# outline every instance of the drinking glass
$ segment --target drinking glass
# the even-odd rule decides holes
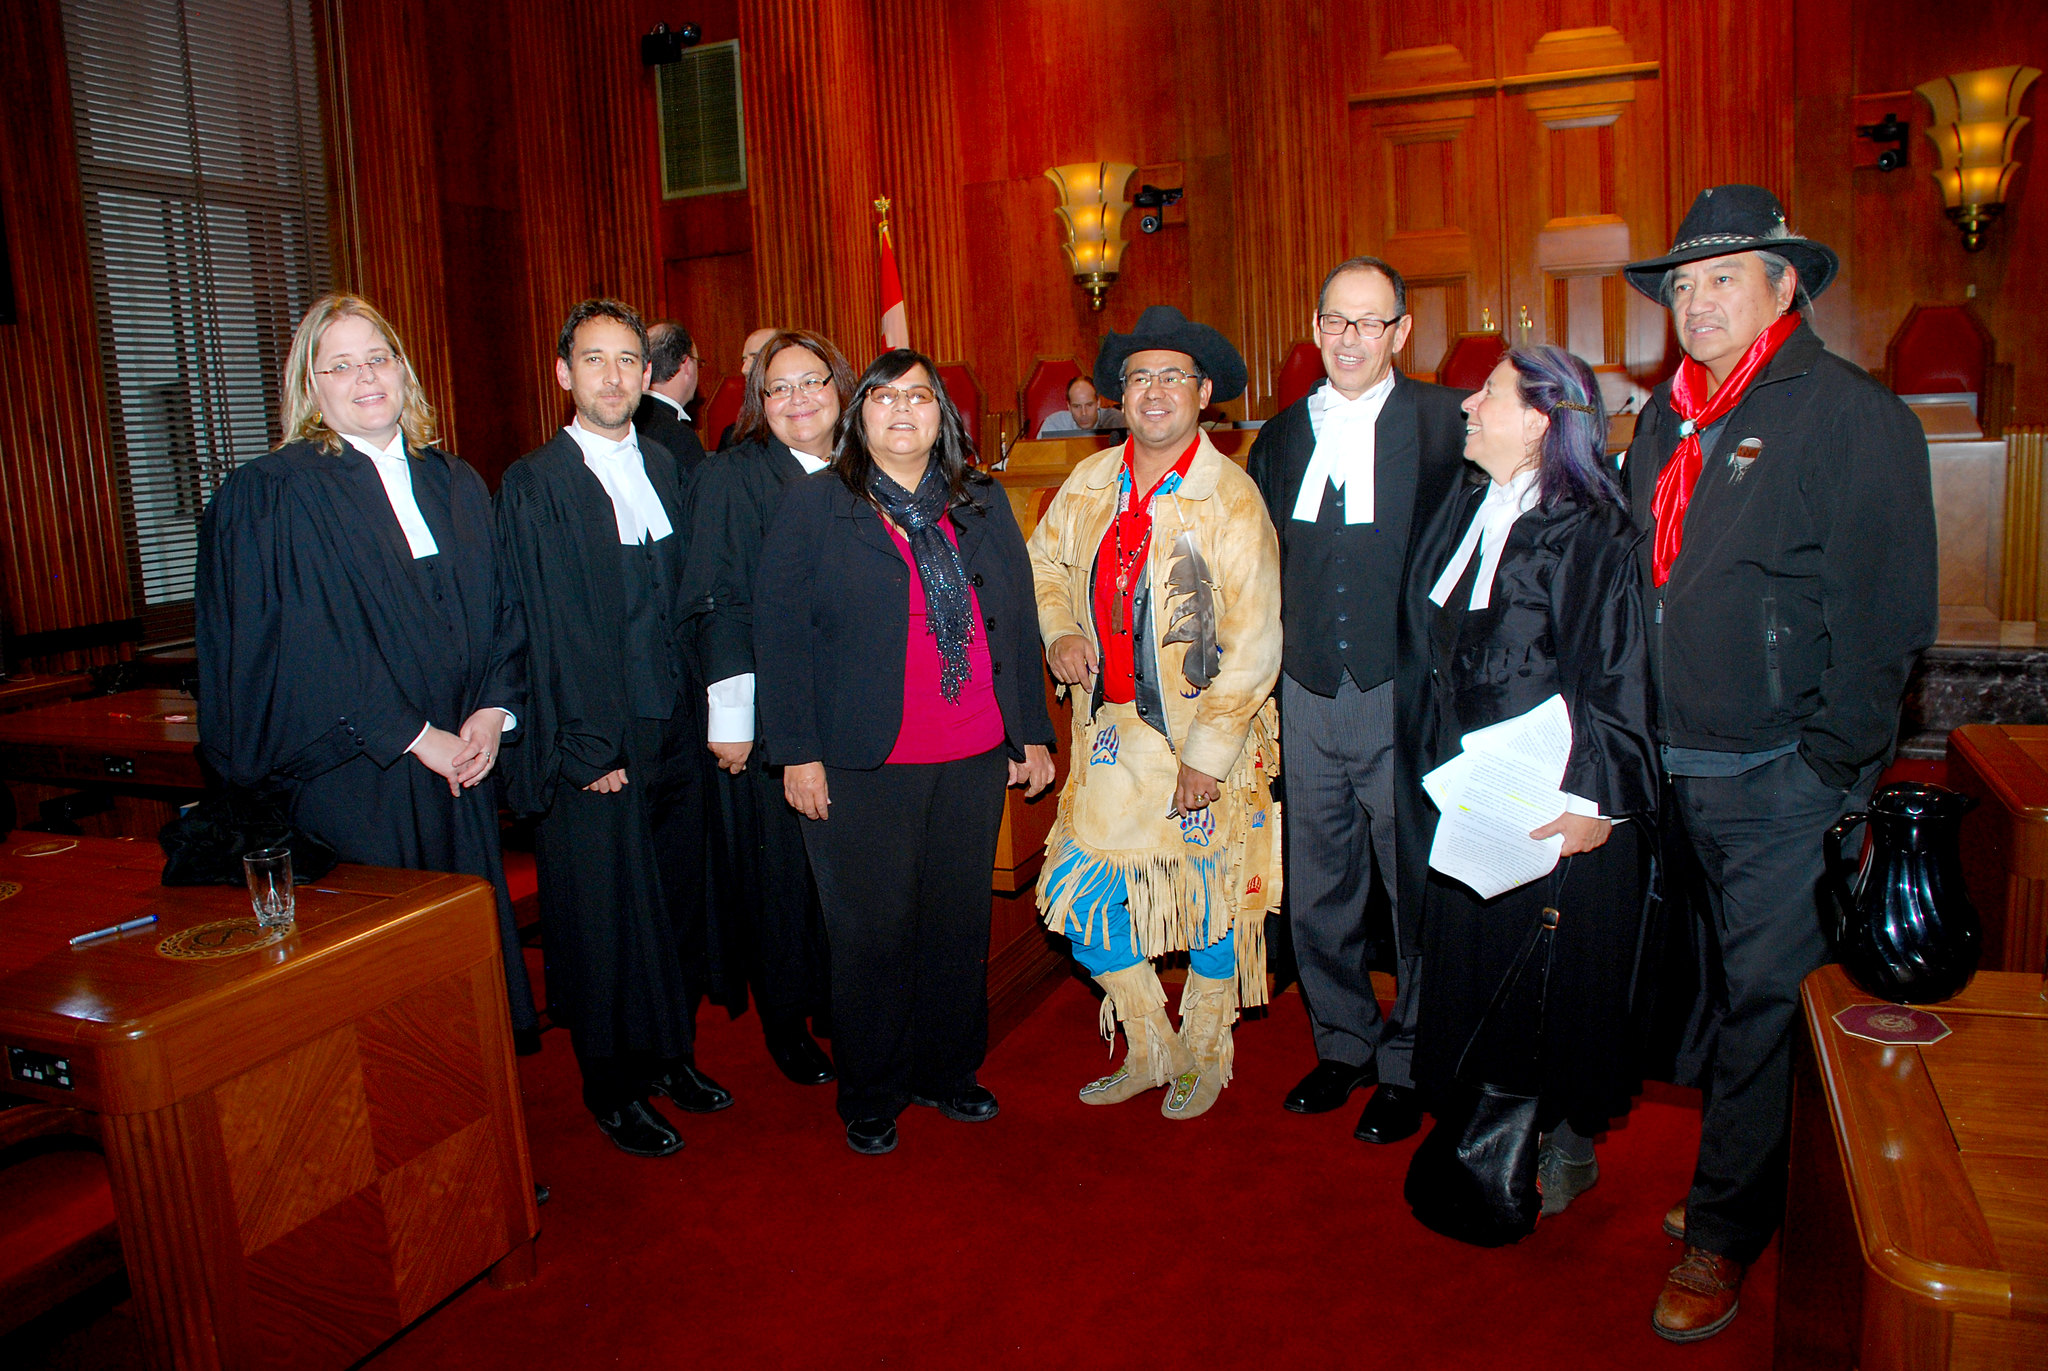
[[[253,909],[259,925],[267,929],[290,926],[294,920],[295,907],[290,849],[282,847],[258,849],[245,855],[243,861]]]

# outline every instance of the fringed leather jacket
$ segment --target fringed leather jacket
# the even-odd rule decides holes
[[[1217,450],[1205,433],[1186,477],[1175,492],[1157,498],[1145,574],[1134,597],[1136,703],[1141,717],[1167,737],[1184,765],[1212,777],[1225,778],[1237,762],[1254,717],[1274,689],[1282,657],[1278,541],[1257,486]],[[1117,507],[1122,445],[1087,458],[1069,475],[1029,539],[1042,639],[1048,647],[1069,634],[1082,634],[1101,651],[1090,607],[1096,555]],[[1101,701],[1099,677],[1088,705],[1090,718]]]

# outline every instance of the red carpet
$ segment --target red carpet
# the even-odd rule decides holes
[[[736,1106],[714,1117],[680,1116],[689,1148],[670,1160],[635,1160],[613,1150],[580,1109],[566,1036],[551,1031],[543,1055],[521,1062],[537,1176],[554,1190],[543,1217],[541,1278],[518,1292],[473,1285],[374,1358],[375,1371],[549,1365],[1149,1367],[1201,1358],[1217,1366],[1763,1367],[1768,1366],[1775,1254],[1754,1271],[1736,1325],[1709,1343],[1675,1348],[1650,1333],[1648,1310],[1677,1249],[1657,1225],[1688,1182],[1698,1117],[1688,1095],[1657,1091],[1601,1146],[1602,1182],[1523,1245],[1490,1253],[1457,1245],[1417,1226],[1398,1196],[1412,1143],[1377,1149],[1351,1140],[1356,1108],[1308,1119],[1281,1111],[1278,1100],[1311,1060],[1301,1000],[1286,994],[1265,1018],[1239,1025],[1237,1080],[1208,1117],[1183,1125],[1162,1119],[1155,1094],[1110,1109],[1079,1105],[1074,1088],[1105,1068],[1092,995],[1070,982],[995,1048],[982,1078],[1004,1103],[995,1122],[967,1126],[915,1107],[902,1117],[899,1151],[881,1159],[847,1151],[828,1090],[789,1086],[766,1059],[753,1021],[705,1013],[699,1061],[737,1094]]]
[[[768,1061],[753,1020],[703,1014],[700,1062],[738,1098],[718,1116],[678,1116],[689,1147],[676,1158],[641,1161],[613,1150],[583,1112],[566,1035],[550,1031],[542,1055],[520,1061],[536,1173],[554,1192],[542,1215],[540,1278],[516,1292],[475,1282],[367,1362],[370,1371],[629,1366],[1147,1368],[1196,1362],[1213,1367],[1506,1367],[1516,1371],[1768,1367],[1776,1251],[1752,1273],[1737,1322],[1717,1338],[1686,1348],[1664,1343],[1648,1329],[1649,1308],[1679,1247],[1660,1233],[1661,1214],[1688,1184],[1698,1124],[1694,1097],[1660,1087],[1600,1146],[1601,1183],[1521,1245],[1491,1252],[1464,1247],[1420,1228],[1399,1197],[1412,1142],[1380,1149],[1351,1140],[1357,1107],[1308,1119],[1283,1112],[1278,1101],[1312,1060],[1301,1000],[1292,994],[1237,1030],[1237,1080],[1207,1117],[1181,1125],[1160,1117],[1157,1092],[1108,1109],[1079,1105],[1073,1091],[1107,1066],[1088,989],[1068,982],[996,1047],[982,1077],[1004,1104],[996,1121],[967,1126],[914,1107],[902,1117],[898,1152],[868,1159],[847,1151],[829,1090],[786,1083]],[[131,1308],[86,1304],[39,1332],[0,1343],[0,1363],[62,1371],[124,1371],[142,1364]]]

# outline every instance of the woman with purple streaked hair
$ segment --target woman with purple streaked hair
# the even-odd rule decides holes
[[[1543,908],[1561,911],[1552,949],[1540,1057],[1538,1174],[1545,1214],[1555,1214],[1598,1179],[1591,1139],[1625,1111],[1639,1082],[1631,1049],[1633,976],[1658,791],[1638,553],[1642,535],[1631,520],[1605,447],[1607,415],[1591,368],[1563,348],[1540,346],[1513,349],[1463,406],[1473,483],[1454,491],[1413,549],[1402,621],[1398,818],[1402,899],[1423,910],[1423,967],[1414,1074],[1426,1098],[1450,1085],[1476,1028]],[[1458,753],[1464,734],[1524,713],[1560,694],[1570,717],[1573,739],[1564,778],[1567,810],[1530,836],[1561,841],[1553,872],[1489,899],[1426,865],[1439,817],[1419,778]]]

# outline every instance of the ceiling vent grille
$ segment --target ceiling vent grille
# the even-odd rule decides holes
[[[688,49],[678,61],[658,67],[657,89],[664,199],[745,190],[746,175],[738,41],[729,41]]]

